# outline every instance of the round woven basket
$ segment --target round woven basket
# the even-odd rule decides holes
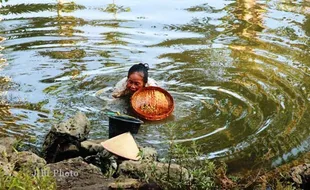
[[[133,109],[138,116],[147,120],[160,120],[165,118],[169,116],[172,112],[174,108],[174,101],[172,96],[165,90],[159,87],[151,86],[149,87],[145,87],[139,90],[132,95],[131,100],[131,105]]]

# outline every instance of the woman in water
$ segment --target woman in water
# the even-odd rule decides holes
[[[140,89],[144,87],[153,86],[158,86],[157,82],[153,79],[148,77],[148,73],[149,67],[147,63],[141,63],[133,65],[130,69],[129,69],[127,77],[125,77],[117,83],[114,90],[112,94],[113,97],[117,98],[125,96],[130,96],[135,92]]]

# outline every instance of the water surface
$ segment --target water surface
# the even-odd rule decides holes
[[[263,1],[250,0],[238,1],[199,1],[173,0],[168,2],[163,0],[131,1],[119,0],[98,2],[77,0],[72,2],[68,1],[26,1],[9,0],[1,3],[0,16],[0,90],[1,94],[0,117],[0,132],[2,136],[15,136],[20,137],[33,146],[39,147],[50,126],[67,118],[79,111],[84,112],[91,121],[92,127],[90,138],[108,138],[108,120],[104,114],[104,110],[123,111],[127,107],[125,102],[112,99],[110,93],[114,85],[125,76],[131,65],[141,62],[148,62],[151,68],[150,75],[172,94],[176,103],[175,110],[172,116],[161,122],[146,122],[136,137],[138,143],[154,147],[164,156],[167,147],[165,143],[173,138],[185,145],[190,145],[193,140],[201,147],[206,157],[225,160],[233,169],[250,168],[263,162],[266,167],[277,166],[297,158],[310,150],[309,128],[310,118],[309,110],[310,92],[310,2],[306,0],[294,1],[281,1],[277,0]]]

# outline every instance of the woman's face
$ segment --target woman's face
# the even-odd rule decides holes
[[[145,86],[144,81],[143,83],[143,78],[142,74],[138,72],[135,72],[133,73],[128,77],[126,87],[131,93],[137,92],[136,91]]]

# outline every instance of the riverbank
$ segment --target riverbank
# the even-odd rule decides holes
[[[0,138],[0,168],[2,169],[0,177],[0,189],[12,189],[22,187],[26,189],[72,189],[76,190],[83,189],[176,189],[295,189],[301,188],[305,189],[309,187],[310,167],[310,154],[308,154],[297,161],[277,168],[271,171],[267,171],[260,169],[246,173],[232,174],[225,170],[225,163],[216,163],[206,160],[199,160],[199,150],[194,143],[190,150],[177,144],[171,143],[167,157],[159,160],[156,150],[150,147],[139,147],[140,152],[139,155],[141,159],[137,161],[127,160],[112,154],[105,150],[100,143],[106,139],[87,140],[91,128],[90,123],[85,115],[81,113],[77,113],[76,115],[66,121],[53,126],[46,136],[42,149],[42,154],[38,155],[30,151],[24,150],[18,150],[18,141],[12,137]]]

